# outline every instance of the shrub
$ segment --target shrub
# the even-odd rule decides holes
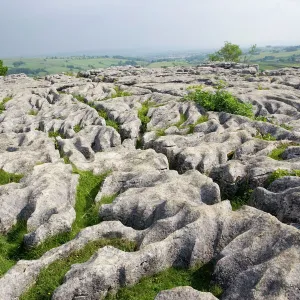
[[[225,112],[233,114],[240,115],[252,118],[254,116],[253,114],[252,105],[248,103],[242,103],[230,93],[220,88],[218,88],[215,92],[205,91],[198,87],[195,91],[190,93],[186,98],[195,102],[207,110],[215,111],[220,112]]]
[[[8,71],[8,67],[4,66],[3,67],[3,62],[4,61],[0,60],[0,76],[5,76],[6,75]]]

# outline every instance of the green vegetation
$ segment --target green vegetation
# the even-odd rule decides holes
[[[14,182],[18,184],[23,177],[23,175],[21,174],[17,174],[9,173],[5,171],[2,169],[0,169],[0,185],[3,185],[8,184]]]
[[[180,128],[182,124],[186,122],[187,121],[187,117],[183,114],[180,114],[180,120],[178,122],[173,125],[173,126],[177,126],[175,127]]]
[[[120,124],[113,120],[109,118],[107,112],[104,110],[99,110],[95,108],[98,112],[99,116],[105,119],[106,123],[106,126],[108,126],[112,127],[117,131],[119,132],[120,128]]]
[[[233,211],[235,211],[242,207],[243,205],[247,205],[251,196],[251,195],[253,192],[253,190],[251,189],[244,189],[244,190],[239,192],[236,196],[233,197],[230,201],[232,208]]]
[[[150,117],[147,116],[148,113],[150,108],[151,107],[155,105],[155,103],[151,102],[151,99],[148,99],[148,100],[142,103],[142,107],[138,110],[138,117],[141,121],[142,125],[141,126],[141,132],[144,133],[147,131],[147,125],[150,121],[151,120]]]
[[[258,84],[258,88],[256,89],[261,90],[269,90],[269,88],[268,87],[264,87],[260,84]]]
[[[188,125],[189,127],[189,132],[188,132],[189,134],[194,133],[194,130],[197,125],[208,121],[208,115],[201,115],[203,116],[199,117],[197,121],[196,122],[196,123]]]
[[[276,137],[272,136],[270,133],[264,134],[263,134],[259,132],[258,131],[255,137],[256,138],[268,141],[276,141]]]
[[[4,275],[19,259],[19,255],[20,255],[22,251],[22,247],[21,247],[23,240],[24,235],[27,233],[26,221],[18,221],[8,233],[7,235],[0,235],[0,250],[1,248],[0,257],[0,277]]]
[[[251,104],[239,102],[240,101],[227,91],[220,88],[218,88],[215,92],[205,91],[198,87],[195,91],[188,94],[185,99],[193,101],[200,105],[207,110],[215,111],[220,112],[225,112],[238,115],[246,116],[252,118],[253,114],[252,106]]]
[[[77,134],[81,129],[82,129],[80,125],[78,124],[74,126],[73,129]]]
[[[290,131],[293,130],[293,127],[286,124],[280,124],[280,128],[281,127],[285,129]]]
[[[3,61],[1,59],[0,61],[0,76],[5,76],[6,75],[8,71],[8,67],[7,67],[3,65]]]
[[[68,257],[57,260],[41,271],[34,285],[26,292],[20,297],[20,300],[42,300],[51,299],[53,293],[56,288],[63,283],[64,275],[69,271],[70,267],[74,264],[83,263],[87,261],[99,248],[109,245],[113,246],[123,251],[131,252],[135,250],[136,246],[134,242],[127,241],[119,239],[104,239],[96,241],[90,242],[83,248],[70,254]]]
[[[57,131],[50,131],[49,130],[48,135],[51,139],[52,137],[55,138],[59,136],[61,136],[59,132]]]
[[[212,61],[222,61],[239,62],[242,55],[242,51],[238,45],[230,43],[231,42],[225,42],[225,45],[218,51],[214,53],[209,55],[209,60]]]
[[[268,180],[268,184],[270,184],[276,180],[283,177],[288,176],[295,176],[300,177],[300,170],[294,170],[290,171],[281,169],[277,169],[269,176]]]
[[[86,105],[85,98],[86,97],[79,95],[75,94],[71,95],[80,102],[85,103]]]
[[[77,188],[75,209],[76,211],[76,218],[72,226],[72,230],[49,238],[37,247],[27,249],[23,243],[23,238],[26,231],[26,222],[21,220],[13,228],[6,236],[0,235],[0,243],[2,251],[0,255],[1,266],[0,267],[0,276],[6,272],[11,267],[20,259],[37,259],[43,255],[44,253],[69,241],[75,237],[81,229],[100,223],[98,212],[100,205],[111,202],[115,199],[116,195],[105,197],[97,204],[94,200],[104,179],[110,173],[95,175],[90,171],[80,171],[73,166],[73,172],[80,175]],[[6,175],[5,176],[5,182],[9,182]]]
[[[267,122],[269,122],[268,118],[264,116],[258,116],[254,118],[256,121]]]
[[[275,149],[268,155],[269,157],[275,160],[283,160],[282,157],[282,155],[286,149],[290,146],[296,145],[298,144],[294,144],[284,143],[280,145]]]
[[[34,116],[36,116],[38,113],[38,111],[33,109],[31,109],[28,114]]]
[[[165,136],[166,135],[165,130],[166,129],[157,129],[156,132],[156,136],[158,137]]]
[[[122,91],[117,85],[114,89],[116,93],[117,94],[113,94],[110,98],[115,98],[120,97],[131,96],[132,94],[128,92],[124,91]]]
[[[5,97],[2,101],[1,103],[0,101],[0,115],[4,110],[5,112],[5,103],[6,103],[12,99],[12,97]]]
[[[139,283],[133,286],[121,288],[116,295],[111,294],[106,297],[106,300],[153,300],[160,291],[169,289],[180,286],[191,286],[200,291],[211,292],[218,297],[223,293],[222,288],[211,283],[215,263],[211,262],[201,267],[197,267],[189,269],[177,268],[171,268],[152,276],[141,279]]]

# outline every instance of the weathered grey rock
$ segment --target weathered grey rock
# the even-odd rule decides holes
[[[160,292],[156,297],[155,300],[181,300],[185,299],[196,300],[214,300],[218,299],[211,294],[212,293],[208,293],[200,292],[190,287],[179,287],[177,288],[173,288],[173,289]]]
[[[35,282],[42,268],[100,238],[123,238],[137,242],[137,252],[128,253],[109,247],[101,248],[85,263],[72,266],[63,283],[55,292],[53,299],[101,299],[110,291],[116,291],[120,286],[134,284],[145,276],[152,275],[172,266],[189,267],[209,262],[213,259],[217,262],[212,283],[220,285],[224,291],[222,299],[299,299],[299,204],[299,179],[290,177],[280,179],[267,186],[269,176],[277,169],[300,170],[299,148],[300,138],[299,69],[285,69],[258,73],[258,67],[245,64],[227,63],[209,63],[200,66],[149,69],[127,66],[81,72],[82,79],[63,75],[51,75],[37,81],[24,75],[0,77],[0,101],[9,95],[12,99],[5,104],[5,110],[0,116],[0,167],[8,172],[25,174],[20,183],[11,183],[0,187],[0,230],[4,235],[21,216],[27,220],[29,232],[24,238],[26,245],[37,245],[52,235],[69,230],[75,217],[74,206],[77,176],[73,174],[71,166],[64,165],[61,157],[67,158],[79,169],[92,171],[96,174],[110,173],[103,183],[95,200],[100,204],[103,196],[118,195],[110,205],[101,205],[99,213],[103,223],[82,230],[74,240],[49,251],[36,261],[20,261],[0,279],[0,299],[16,299]],[[214,91],[222,79],[227,89],[243,103],[252,103],[256,117],[264,117],[267,122],[221,112],[207,112],[201,107],[182,98],[189,93],[187,87],[201,84],[205,90]],[[228,201],[221,202],[220,188],[224,198],[250,188],[255,190],[251,202],[256,208],[244,207],[234,213]],[[160,293],[157,297],[180,298],[212,299],[213,295],[205,294],[184,287]],[[281,144],[290,144],[279,162],[267,156]],[[119,124],[119,133],[107,125],[109,118]],[[131,96],[117,97],[118,90],[129,92]],[[142,107],[149,119],[143,119],[143,127],[140,118]],[[56,138],[48,138],[48,132],[60,133]]]
[[[275,216],[281,221],[285,223],[300,223],[300,188],[299,184],[300,182],[300,178],[284,177],[273,182],[267,189],[259,187],[254,192],[250,203],[255,207],[266,212],[270,213]]]
[[[75,204],[75,193],[78,180],[78,175],[73,175],[71,166],[60,163],[56,164],[44,164],[35,166],[32,173],[26,177],[18,184],[13,183],[8,185],[0,186],[0,201],[1,205],[0,216],[0,229],[1,233],[8,232],[15,223],[20,219],[26,219],[28,232],[25,236],[24,242],[29,246],[37,245],[49,237],[59,233],[69,231],[76,216],[74,208]]]

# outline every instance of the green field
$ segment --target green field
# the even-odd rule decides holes
[[[200,55],[188,56],[185,58],[176,59],[167,57],[161,57],[154,59],[147,57],[138,58],[134,57],[112,56],[114,57],[104,56],[87,56],[53,57],[19,58],[11,58],[3,59],[4,65],[9,67],[9,74],[24,73],[30,76],[44,76],[48,74],[53,74],[65,72],[77,74],[80,71],[91,69],[105,68],[113,66],[135,65],[139,65],[150,68],[181,66],[187,66],[196,65],[206,60],[206,54],[198,54]],[[296,46],[292,47],[270,47],[258,48],[255,55],[251,56],[250,63],[259,64],[261,70],[269,70],[287,67],[300,67],[300,46]],[[243,57],[242,55],[241,61],[243,61]]]
[[[72,72],[76,73],[83,70],[102,68],[106,68],[112,66],[117,66],[122,65],[129,64],[130,60],[125,59],[109,58],[102,57],[96,58],[91,58],[77,57],[75,58],[17,58],[3,59],[4,65],[8,66],[10,70],[16,71],[18,70],[29,75],[35,76],[41,76],[49,74],[54,74],[64,72]],[[143,65],[146,63],[142,61],[134,61],[136,64]],[[19,66],[14,66],[14,64],[18,63],[19,61]]]

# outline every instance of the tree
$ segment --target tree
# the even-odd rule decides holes
[[[214,53],[209,55],[209,60],[212,61],[224,61],[239,62],[242,54],[242,51],[238,45],[230,43],[231,42],[225,42],[225,45],[218,51]]]
[[[4,61],[0,60],[0,76],[5,76],[6,75],[8,71],[8,67],[4,66],[3,67],[3,62]]]
[[[17,68],[18,67],[24,64],[26,64],[22,61],[15,61],[14,63],[13,61],[13,66]]]
[[[250,61],[256,53],[257,51],[257,45],[255,44],[253,44],[248,51],[249,52],[245,55],[244,60],[244,62],[250,62]]]

